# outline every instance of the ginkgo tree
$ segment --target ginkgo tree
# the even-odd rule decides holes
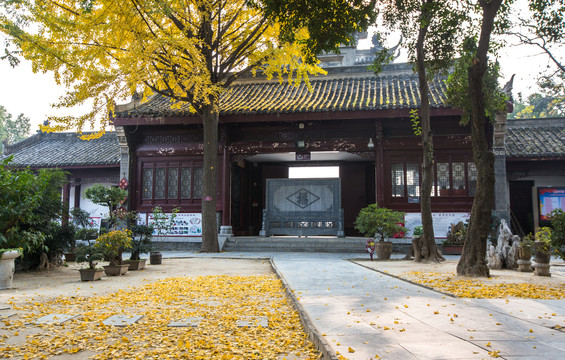
[[[237,79],[247,73],[260,70],[269,78],[276,77],[296,83],[308,79],[308,75],[324,72],[311,61],[305,61],[308,32],[306,28],[296,29],[292,41],[284,41],[276,17],[264,9],[261,1],[232,0],[5,0],[0,14],[0,29],[10,38],[5,57],[15,63],[14,56],[19,54],[32,62],[35,71],[53,72],[56,80],[70,89],[55,107],[69,107],[91,102],[93,111],[79,117],[49,117],[50,125],[44,126],[43,131],[83,130],[107,125],[117,101],[123,101],[135,93],[142,94],[143,98],[156,94],[170,98],[172,107],[186,101],[203,123],[203,234],[202,251],[218,252],[216,221],[217,159],[220,94]],[[343,15],[352,22],[354,12]],[[102,131],[95,135],[83,135],[87,138],[100,135]]]

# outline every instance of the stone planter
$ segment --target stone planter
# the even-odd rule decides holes
[[[518,271],[523,272],[531,272],[533,271],[531,262],[530,260],[532,255],[530,247],[525,248],[519,247],[518,250],[518,258],[517,262],[518,266]]]
[[[94,269],[86,268],[84,269],[79,269],[79,270],[81,277],[81,281],[94,281],[98,280],[102,277],[104,270],[102,269]]]
[[[107,265],[102,267],[104,267],[104,271],[107,276],[117,276],[126,274],[128,270],[129,266],[129,264],[123,264],[121,265]]]
[[[535,264],[533,265],[534,269],[534,275],[541,276],[551,276],[550,271],[550,267],[549,263],[551,258],[549,253],[543,253],[535,251],[534,256]]]
[[[64,253],[65,261],[68,262],[75,262],[76,260],[76,256],[74,252],[66,252]]]
[[[375,241],[375,252],[379,260],[386,260],[390,259],[392,252],[392,242],[384,241]]]
[[[162,264],[162,254],[159,252],[151,252],[150,255],[150,264],[153,265],[158,265]]]
[[[128,264],[129,266],[128,270],[132,271],[143,270],[145,267],[147,259],[141,259],[139,260],[124,260],[123,262],[124,264]]]
[[[442,254],[445,255],[461,255],[462,253],[463,245],[442,245]]]
[[[15,259],[21,255],[18,251],[6,251],[0,255],[0,289],[11,289],[13,286],[13,280],[15,269]]]

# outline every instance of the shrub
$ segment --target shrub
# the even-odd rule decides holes
[[[46,169],[35,172],[28,169],[22,169],[10,168],[11,157],[0,162],[0,248],[22,248],[28,264],[39,264],[39,255],[49,251],[48,240],[45,234],[49,232],[50,221],[60,218],[62,207],[60,189],[66,180],[66,176],[63,171]]]
[[[542,227],[538,228],[535,234],[535,249],[536,253],[539,253],[545,255],[549,255],[551,248],[551,229],[548,227]]]
[[[378,207],[378,204],[372,204],[360,210],[355,222],[355,228],[368,237],[379,235],[380,241],[384,241],[384,237],[391,237],[396,233],[406,232],[408,229],[398,224],[404,222],[404,213],[385,208]]]
[[[110,265],[120,265],[122,262],[121,254],[124,249],[128,249],[132,247],[131,231],[127,230],[120,231],[118,230],[114,230],[100,236],[96,241],[94,247],[99,249],[102,253],[110,258]]]
[[[460,222],[451,225],[446,235],[446,239],[443,243],[443,245],[463,245],[465,240],[468,223],[460,221]]]
[[[151,249],[152,245],[152,241],[153,227],[144,225],[132,225],[128,228],[132,233],[132,243],[130,260],[140,260],[140,253],[148,253]]]
[[[416,226],[413,231],[412,236],[415,237],[421,237],[423,234],[423,226],[419,225],[421,226]]]
[[[565,260],[565,212],[560,209],[554,209],[551,214],[551,224],[553,229],[551,235],[551,244],[555,251],[561,259]]]
[[[103,254],[99,248],[88,244],[90,245],[79,245],[76,250],[76,261],[79,263],[88,262],[88,268],[93,269],[95,268],[97,261],[102,260],[103,258]]]

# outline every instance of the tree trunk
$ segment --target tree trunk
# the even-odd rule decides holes
[[[470,117],[473,154],[474,160],[477,170],[477,186],[465,241],[461,257],[457,267],[457,275],[489,277],[489,270],[486,260],[487,239],[490,226],[491,215],[494,199],[494,156],[489,147],[486,131],[487,120],[485,114],[485,102],[483,88],[484,76],[487,70],[488,61],[487,56],[490,43],[490,36],[492,32],[496,15],[500,7],[502,0],[495,0],[489,1],[483,0],[479,2],[483,12],[480,37],[476,53],[468,72],[469,97],[471,105],[471,112]]]
[[[414,246],[415,256],[415,261],[434,262],[439,262],[445,260],[437,248],[435,241],[431,208],[431,198],[433,166],[433,137],[431,129],[428,89],[428,83],[426,73],[424,47],[424,43],[428,28],[430,12],[424,3],[420,17],[420,26],[416,48],[416,63],[419,80],[419,86],[421,101],[421,134],[423,151],[422,178],[420,193],[420,202],[423,231],[423,235],[418,243],[419,246]]]
[[[216,105],[212,104],[203,106],[202,109],[204,157],[203,164],[203,181],[202,204],[202,252],[219,252],[219,248],[217,236],[216,206],[217,184],[218,130],[219,116]]]

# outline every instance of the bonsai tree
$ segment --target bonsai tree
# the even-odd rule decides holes
[[[523,260],[528,260],[530,259],[532,255],[532,251],[534,247],[534,238],[532,234],[530,233],[522,238],[518,245],[519,247],[519,258]]]
[[[147,253],[151,251],[152,245],[153,227],[144,225],[130,225],[129,229],[132,235],[131,246],[131,253],[130,260],[140,260],[140,254]]]
[[[110,259],[110,265],[122,265],[122,254],[123,250],[131,248],[132,244],[131,231],[126,229],[122,231],[118,230],[111,231],[98,237],[94,246],[96,248],[100,251]]]
[[[554,209],[551,214],[551,224],[553,229],[551,233],[551,245],[555,250],[557,254],[561,259],[565,260],[565,212],[560,209]]]
[[[153,210],[152,216],[153,218],[153,223],[151,224],[158,238],[159,238],[170,231],[173,228],[177,214],[180,210],[178,208],[174,208],[172,212],[168,214],[163,213],[162,208],[157,205]]]
[[[95,269],[97,262],[103,259],[103,254],[100,248],[92,245],[89,242],[89,245],[79,245],[76,250],[76,259],[77,263],[81,263],[88,262],[88,269]]]
[[[106,187],[100,184],[97,184],[92,187],[87,189],[85,193],[85,197],[90,200],[94,203],[98,205],[105,206],[108,208],[108,222],[109,228],[113,228],[116,226],[118,218],[116,216],[114,210],[120,205],[124,202],[127,196],[127,192],[119,187]]]
[[[354,223],[356,229],[369,238],[373,236],[378,237],[382,243],[386,237],[391,237],[397,233],[405,232],[408,230],[403,226],[398,224],[404,222],[404,213],[385,208],[380,207],[376,204],[371,204],[360,211]]]

